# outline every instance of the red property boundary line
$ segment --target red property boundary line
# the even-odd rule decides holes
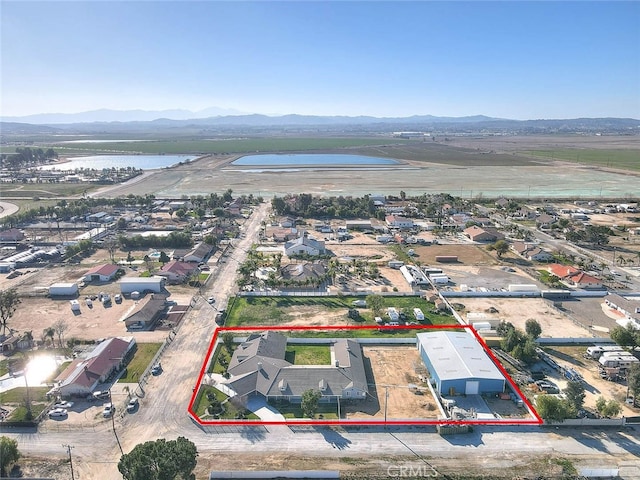
[[[188,411],[193,420],[202,426],[260,426],[275,425],[332,426],[381,426],[390,425],[394,426],[461,425],[540,425],[544,422],[535,409],[524,395],[485,342],[471,325],[434,325],[400,326],[336,326],[280,326],[258,327],[219,327],[215,331],[204,359],[197,382],[189,402]],[[440,329],[444,330],[469,329],[505,378],[513,390],[524,402],[529,412],[533,414],[536,419],[505,419],[483,420],[447,420],[443,419],[415,420],[395,420],[391,419],[383,420],[304,420],[288,419],[284,421],[242,420],[223,420],[207,421],[201,420],[193,409],[198,393],[207,370],[207,366],[219,335],[226,332],[277,331],[300,331],[313,330],[317,331],[372,330],[370,329],[393,330],[427,330]]]

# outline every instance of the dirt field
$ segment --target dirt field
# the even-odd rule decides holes
[[[492,307],[496,309],[497,313],[489,315],[511,323],[516,327],[524,331],[526,320],[531,319],[537,320],[542,328],[541,337],[555,337],[559,338],[572,337],[592,337],[592,332],[574,323],[551,305],[548,301],[540,298],[459,298],[455,303],[463,304],[466,308],[460,312],[463,317],[470,312],[486,312]]]
[[[266,197],[274,195],[282,196],[288,193],[310,193],[316,195],[362,195],[374,193],[397,194],[403,190],[409,195],[445,192],[465,198],[473,198],[480,195],[494,197],[507,194],[512,197],[545,198],[589,195],[601,191],[603,196],[623,198],[630,192],[637,191],[637,176],[608,172],[565,162],[552,162],[513,155],[492,155],[478,151],[462,151],[456,148],[448,149],[440,145],[438,151],[430,150],[426,152],[407,151],[405,156],[401,150],[390,152],[402,162],[396,166],[369,166],[360,169],[348,166],[297,168],[248,168],[230,165],[236,157],[209,157],[177,167],[156,172],[132,184],[105,188],[92,195],[114,197],[131,193],[139,195],[152,194],[161,197],[179,198],[183,195],[207,194],[213,190],[221,193],[229,187],[236,194],[250,194]],[[348,153],[376,154],[374,151],[351,151]],[[383,151],[377,155],[387,156],[391,153]]]
[[[117,282],[91,283],[80,289],[80,295],[76,298],[80,303],[80,313],[71,312],[69,298],[50,298],[45,296],[47,287],[56,282],[79,282],[87,270],[96,265],[109,262],[108,253],[104,250],[98,250],[95,254],[83,260],[81,264],[58,266],[40,269],[20,269],[24,274],[13,279],[7,279],[5,275],[1,276],[0,289],[16,287],[22,298],[22,302],[9,322],[9,326],[18,332],[32,331],[35,339],[40,341],[43,330],[52,326],[56,321],[61,319],[66,321],[68,328],[64,334],[65,339],[93,340],[113,336],[132,335],[140,342],[153,342],[162,340],[166,337],[167,331],[145,332],[127,332],[123,321],[125,317],[135,310],[140,302],[146,302],[146,298],[136,301],[126,298],[120,303],[112,302],[109,307],[103,307],[98,301],[94,301],[92,309],[86,305],[85,297],[105,292],[112,296],[121,292]],[[181,305],[188,305],[191,298],[196,291],[192,288],[181,286],[169,286],[168,290],[171,294],[170,299]],[[138,276],[138,272],[125,267],[125,275]],[[126,258],[126,252],[116,252],[116,258]],[[132,252],[136,258],[143,256],[143,252]]]
[[[438,415],[435,401],[427,389],[423,395],[417,395],[408,388],[408,384],[422,385],[415,372],[417,365],[423,365],[416,348],[411,346],[363,346],[364,357],[369,361],[375,387],[370,387],[370,393],[364,405],[354,405],[345,407],[348,419],[385,419],[385,398],[386,394],[386,405],[387,419],[436,419]]]
[[[494,265],[498,263],[495,258],[485,250],[486,247],[475,245],[469,245],[452,244],[448,245],[417,246],[413,247],[417,255],[417,259],[424,265],[430,265],[445,268],[451,265]],[[458,256],[458,263],[440,263],[436,261],[435,256]]]

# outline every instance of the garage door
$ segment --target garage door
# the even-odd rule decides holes
[[[479,392],[479,381],[467,381],[465,387],[465,394],[468,395],[477,395]]]

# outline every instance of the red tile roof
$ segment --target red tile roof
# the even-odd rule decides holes
[[[581,271],[574,267],[555,263],[548,266],[548,271],[552,274],[560,278],[564,278],[577,273],[580,273]]]

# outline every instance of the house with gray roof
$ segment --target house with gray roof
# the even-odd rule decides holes
[[[256,395],[261,395],[269,401],[285,400],[296,403],[301,401],[303,392],[311,389],[321,392],[321,402],[330,402],[349,399],[365,399],[368,392],[368,388],[361,346],[355,339],[338,339],[328,346],[331,350],[331,365],[294,365],[284,359],[288,339],[277,331],[268,331],[260,334],[251,334],[235,351],[229,364],[228,373],[232,376],[224,383],[240,398]]]
[[[326,254],[325,242],[314,239],[308,236],[306,232],[302,232],[302,234],[296,239],[286,242],[284,247],[285,253],[289,257],[293,255],[305,254],[314,256]]]

